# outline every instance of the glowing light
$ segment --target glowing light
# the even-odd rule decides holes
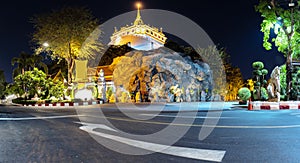
[[[294,7],[295,5],[296,4],[292,2],[287,5],[290,7]]]
[[[276,23],[275,26],[274,33],[277,34],[279,33],[277,32],[279,32],[281,27],[280,23]]]
[[[42,45],[45,47],[49,47],[49,44],[46,42],[45,41]]]
[[[139,10],[142,6],[143,5],[139,2],[138,3],[137,1],[136,6]]]

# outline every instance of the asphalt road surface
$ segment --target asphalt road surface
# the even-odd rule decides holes
[[[125,112],[119,111],[115,105],[102,105],[95,107],[85,107],[50,109],[24,108],[17,106],[0,106],[0,162],[115,162],[186,162],[300,162],[300,110],[260,111],[247,111],[246,109],[237,107],[230,110],[219,111],[177,112],[171,111],[162,113],[138,110],[129,110]],[[138,106],[142,108],[148,106]]]

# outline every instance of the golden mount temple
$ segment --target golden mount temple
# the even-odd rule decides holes
[[[167,38],[162,31],[162,28],[159,29],[155,27],[151,27],[150,25],[146,25],[142,20],[140,8],[141,8],[141,4],[137,2],[137,13],[135,21],[133,22],[131,26],[126,25],[118,30],[116,26],[114,32],[110,38],[111,40],[108,45],[126,45],[136,50],[142,50],[146,51],[156,49],[164,46],[165,42],[166,42]],[[107,66],[89,67],[88,68],[87,61],[80,61],[76,61],[76,65],[75,72],[76,70],[75,80],[78,84],[78,89],[82,89],[82,88],[86,87],[86,82],[93,82],[93,78],[97,77],[98,83],[100,82],[105,83],[105,87],[103,87],[97,92],[105,92],[106,89],[111,87],[114,91],[114,84],[112,78],[114,73]],[[100,89],[100,87],[97,88]]]
[[[156,49],[160,47],[164,46],[165,42],[167,39],[163,33],[161,27],[159,31],[159,29],[145,24],[144,23],[141,17],[140,10],[141,4],[139,3],[138,2],[137,7],[138,9],[136,18],[134,22],[131,26],[121,27],[122,28],[118,31],[116,27],[115,30],[111,37],[111,41],[108,45],[122,45],[127,44],[131,47],[138,50],[149,50]]]

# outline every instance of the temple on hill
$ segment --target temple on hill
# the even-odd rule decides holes
[[[145,24],[144,23],[141,17],[141,10],[140,12],[141,5],[139,2],[137,5],[137,13],[135,21],[133,22],[131,26],[126,25],[118,30],[116,26],[113,34],[112,34],[110,43],[107,45],[115,45],[119,46],[122,45],[126,45],[134,49],[147,51],[163,47],[167,39],[167,38],[162,31],[162,28],[159,29]],[[87,60],[81,61],[77,60],[75,64],[76,65],[75,70],[76,75],[74,80],[77,84],[77,90],[79,90],[88,87],[94,83],[95,79],[98,81],[98,87],[97,87],[100,98],[105,99],[105,91],[111,88],[113,91],[115,90],[113,78],[113,72],[109,69],[109,65],[103,65],[95,67],[88,67]],[[100,74],[103,74],[102,78]],[[76,91],[75,94],[76,97]]]
[[[130,26],[121,27],[119,31],[115,26],[115,30],[111,37],[111,41],[110,41],[109,45],[122,45],[126,44],[131,47],[138,50],[152,50],[164,46],[165,43],[167,39],[163,32],[162,33],[162,28],[159,29],[155,27],[152,27],[149,25],[144,24],[143,19],[142,21],[140,10],[141,5],[139,2],[137,5],[137,15],[135,20],[133,24]]]

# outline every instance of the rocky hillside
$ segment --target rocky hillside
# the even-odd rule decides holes
[[[114,60],[110,67],[113,71],[113,78],[116,89],[116,99],[120,102],[129,102],[130,97],[138,102],[143,101],[160,102],[164,101],[168,102],[181,101],[199,101],[201,92],[211,90],[212,80],[208,65],[205,63],[197,61],[192,61],[190,57],[185,57],[180,53],[175,52],[163,47],[150,51],[140,51],[134,50],[114,59]]]

